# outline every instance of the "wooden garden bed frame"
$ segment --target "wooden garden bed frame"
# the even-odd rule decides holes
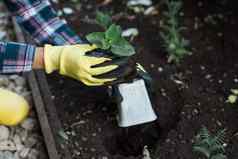
[[[45,147],[47,151],[49,159],[72,159],[68,148],[65,144],[63,148],[62,146],[62,142],[60,145],[59,140],[59,132],[63,130],[62,127],[61,122],[58,117],[56,108],[52,99],[52,95],[49,88],[45,73],[43,70],[35,70],[28,73],[23,74],[27,79],[29,87],[32,93],[32,97],[34,102],[34,107],[37,114],[38,119],[44,139]],[[14,28],[16,33],[17,41],[20,42],[32,42],[32,40],[27,40],[24,35],[20,28],[17,24],[15,18],[12,19],[14,26]]]

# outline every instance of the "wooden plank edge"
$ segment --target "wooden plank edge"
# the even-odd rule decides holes
[[[33,72],[29,72],[26,76],[27,76],[28,82],[31,89],[32,95],[34,102],[35,109],[37,113],[38,119],[41,127],[42,133],[44,137],[45,145],[48,153],[49,159],[60,159],[56,146],[55,139],[51,130],[51,127],[49,123],[45,108],[43,100],[41,95],[40,90],[38,86],[37,81]]]
[[[45,102],[45,107],[47,112],[50,119],[53,123],[51,123],[52,127],[54,127],[53,133],[54,131],[55,136],[59,136],[59,132],[64,130],[63,129],[63,128],[60,120],[58,116],[57,110],[54,103],[52,99],[52,94],[49,88],[49,86],[46,77],[45,72],[42,70],[37,70],[39,71],[35,71],[36,79],[37,77],[38,82],[41,92],[43,99]],[[57,146],[62,150],[60,151],[63,159],[72,159],[68,146],[58,144]]]
[[[45,108],[45,103],[47,102],[44,102],[42,97],[41,92],[39,87],[38,82],[36,79],[34,71],[32,71],[28,73],[24,73],[24,75],[27,79],[29,86],[31,90],[34,104],[34,107],[36,111],[39,123],[40,123],[41,131],[44,138],[44,142],[46,147],[49,159],[61,159],[61,157],[59,155],[56,144],[56,137],[55,137],[53,132],[51,131],[55,129],[56,128],[52,128]],[[12,20],[16,34],[17,41],[20,42],[24,42],[26,41],[20,28],[16,22],[16,20],[13,16]]]

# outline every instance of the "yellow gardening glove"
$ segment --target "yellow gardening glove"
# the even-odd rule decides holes
[[[25,99],[17,94],[7,90],[0,88],[0,125],[6,125],[11,126],[19,124],[27,115],[29,111],[29,106]]]
[[[92,67],[94,66],[111,60],[110,58],[100,57],[95,57],[86,55],[86,53],[95,49],[96,49],[96,45],[82,44],[77,44],[79,45],[75,45],[57,46],[45,45],[44,50],[44,57],[45,69],[47,73],[50,73],[56,70],[58,70],[60,74],[74,78],[74,79],[82,81],[85,84],[89,86],[95,86],[102,85],[106,82],[108,82],[116,80],[116,78],[97,78],[93,77],[96,76],[101,75],[116,69],[119,65],[113,64],[100,67]]]

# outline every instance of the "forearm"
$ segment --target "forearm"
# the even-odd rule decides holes
[[[45,65],[44,67],[44,48],[42,47],[37,47],[35,51],[35,54],[33,62],[32,69],[44,69]]]
[[[17,21],[23,29],[25,31],[30,35],[33,37],[37,44],[41,45],[46,44],[60,45],[71,44],[81,43],[82,42],[79,36],[75,34],[75,32],[62,20],[57,16],[56,12],[53,8],[48,0],[34,0],[30,1],[26,0],[4,0],[5,3],[11,13],[15,16]]]

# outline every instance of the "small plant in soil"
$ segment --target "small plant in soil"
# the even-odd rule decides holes
[[[105,31],[103,32],[93,32],[87,35],[86,38],[90,43],[95,44],[98,48],[106,51],[110,51],[114,56],[121,57],[131,56],[135,54],[136,53],[134,47],[123,37],[122,30],[120,26],[112,22],[112,20],[110,16],[109,15],[99,11],[96,14],[96,23],[102,27]],[[148,87],[152,87],[152,80],[150,76],[145,70],[138,62],[136,67],[138,75],[143,78],[148,86]],[[151,91],[153,90],[149,88],[150,92]]]
[[[98,12],[96,16],[96,22],[106,30],[103,32],[94,32],[87,35],[86,38],[90,43],[94,44],[100,49],[110,51],[116,56],[130,56],[134,54],[135,54],[135,50],[133,46],[123,37],[122,36],[122,30],[120,26],[113,23],[109,15],[107,15],[101,12]]]
[[[227,101],[226,102],[231,104],[235,104],[237,102],[238,96],[238,89],[231,89],[231,93],[228,97]]]
[[[221,130],[215,135],[211,135],[210,131],[205,127],[203,127],[200,131],[196,137],[196,141],[194,145],[193,146],[193,151],[197,152],[203,155],[208,159],[227,159],[226,155],[225,154],[225,149],[224,144],[225,144],[224,140],[225,136],[225,130]]]
[[[166,11],[163,13],[165,21],[164,19],[165,24],[161,25],[162,30],[160,33],[164,43],[164,46],[166,50],[169,55],[168,61],[170,62],[174,62],[178,63],[184,56],[189,54],[189,52],[186,48],[188,45],[188,41],[181,35],[181,31],[185,28],[179,25],[179,19],[178,17],[180,12],[182,8],[182,1],[167,0],[165,4],[168,9],[168,11]]]

